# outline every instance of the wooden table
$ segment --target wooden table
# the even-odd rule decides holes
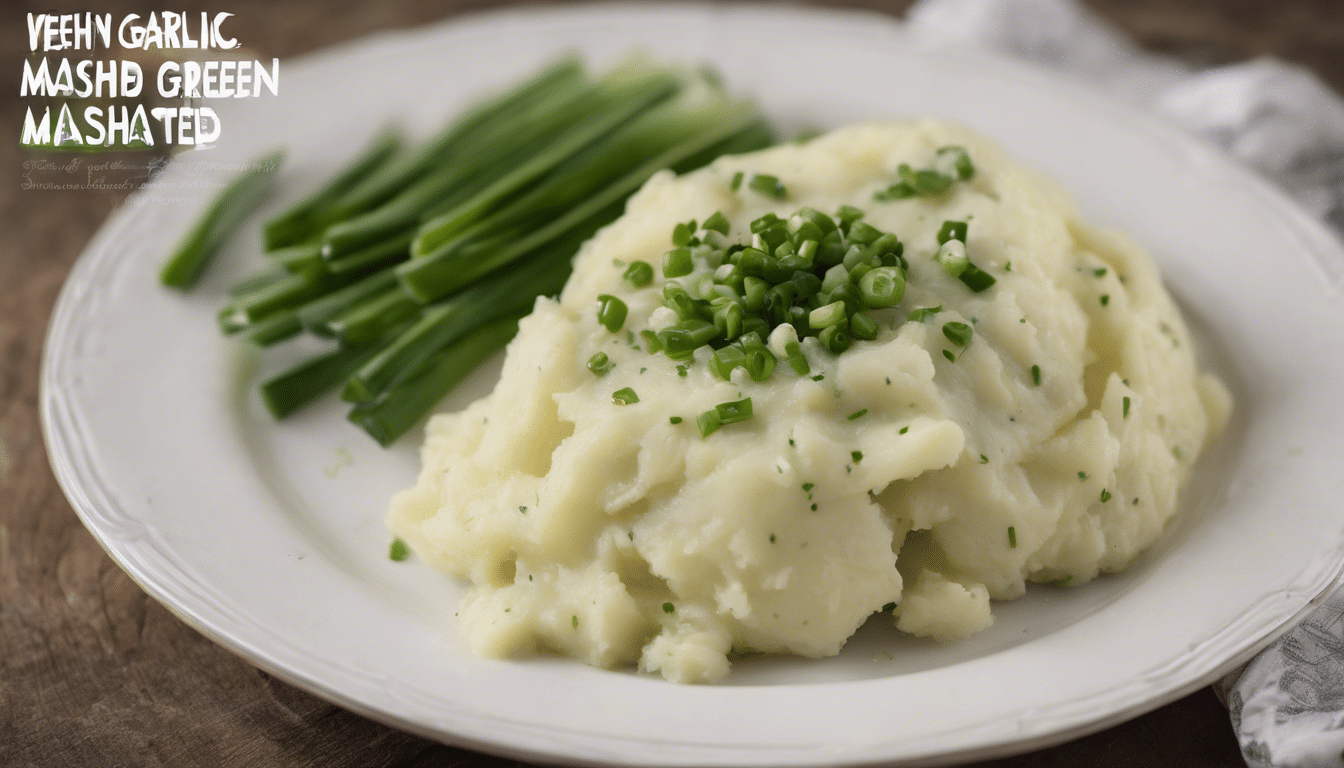
[[[23,111],[17,84],[27,40],[25,12],[87,11],[109,3],[44,1],[7,4],[0,19],[0,45],[9,79],[0,101],[7,137],[0,148],[7,179],[0,186],[0,486],[0,765],[15,768],[71,766],[229,766],[414,767],[504,765],[512,762],[428,742],[354,715],[267,676],[190,629],[147,596],[110,561],[77,519],[52,478],[38,424],[38,370],[45,327],[58,291],[73,262],[105,217],[125,198],[125,190],[36,190],[22,188],[25,157],[16,147]],[[1344,92],[1344,5],[1334,0],[1087,0],[1090,5],[1150,47],[1199,64],[1219,64],[1270,53],[1307,66]],[[1018,768],[1053,766],[1232,766],[1241,764],[1225,711],[1207,688],[1125,724],[1056,748],[979,765]],[[234,0],[226,5],[191,0],[171,4],[172,10],[232,11],[230,31],[265,57],[289,57],[375,31],[412,26],[502,4],[480,0],[382,0],[275,4],[261,0]],[[865,5],[899,15],[909,2],[831,2],[836,6]],[[169,5],[142,1],[131,6],[142,13]],[[108,6],[118,17],[129,10]]]

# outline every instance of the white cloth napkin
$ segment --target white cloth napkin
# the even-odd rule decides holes
[[[907,14],[906,28],[921,44],[975,47],[1030,60],[1090,82],[1144,110],[1152,111],[1217,145],[1272,180],[1310,212],[1344,235],[1344,100],[1307,71],[1271,57],[1201,71],[1170,58],[1144,52],[1123,33],[1072,0],[919,0]],[[1229,707],[1231,722],[1250,768],[1344,768],[1344,582],[1308,618],[1215,687]]]

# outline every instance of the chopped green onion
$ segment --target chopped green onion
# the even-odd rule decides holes
[[[615,365],[604,352],[596,352],[589,360],[586,367],[596,376],[601,377],[611,370]]]
[[[908,318],[908,322],[926,322],[936,314],[942,311],[941,305],[933,307],[921,308],[912,311]]]
[[[612,393],[612,400],[614,404],[621,405],[629,405],[639,402],[639,398],[635,391],[629,387],[625,387]]]
[[[721,403],[715,406],[715,410],[718,415],[720,424],[726,425],[746,421],[753,416],[752,398],[748,397],[741,400]]]
[[[1129,396],[1124,396],[1122,402],[1122,418],[1127,418],[1129,414],[1131,404],[1131,400]]]
[[[1112,497],[1111,493],[1106,489],[1102,489],[1100,496],[1100,502],[1104,503],[1109,501]]]
[[[850,317],[849,327],[851,336],[855,339],[864,340],[876,340],[880,329],[877,322],[872,319],[865,314],[857,313]]]
[[[787,197],[787,192],[785,188],[778,178],[772,175],[755,174],[749,183],[749,188],[763,195],[782,200]]]
[[[669,417],[669,422],[674,425],[682,423],[683,419],[681,416],[674,416]]]
[[[946,220],[943,223],[937,235],[937,239],[940,245],[944,244],[952,240],[960,241],[964,244],[966,240],[968,229],[968,223],[965,221]]]
[[[1017,539],[1015,529],[1013,526],[1009,526],[1007,530],[1008,532],[1008,540],[1011,548],[1017,548]]]
[[[717,212],[707,218],[702,226],[703,230],[719,232],[720,234],[727,235],[730,230],[730,223],[726,217],[721,212]]]
[[[862,461],[863,455],[861,451],[856,450],[851,452],[851,458],[856,464]]]
[[[953,321],[944,324],[942,328],[943,335],[950,341],[959,348],[963,348],[969,345],[972,339],[973,331],[970,326],[961,322]]]
[[[965,245],[962,241],[953,239],[944,242],[939,248],[934,257],[943,268],[946,273],[953,277],[960,277],[969,266]]]
[[[389,548],[389,559],[399,562],[405,560],[409,555],[409,548],[406,543],[399,538],[394,538]]]
[[[975,174],[975,169],[966,150],[959,146],[946,146],[937,150],[935,154],[935,162],[939,169],[944,171],[960,180],[970,179]]]
[[[851,421],[856,420],[864,416],[868,413],[868,409],[865,408],[850,414],[846,419]]]
[[[898,174],[903,182],[920,195],[935,195],[943,193],[949,188],[953,181],[952,177],[943,174],[932,170],[914,170],[907,164],[901,164],[898,168]]]
[[[996,280],[992,275],[981,270],[972,263],[968,262],[964,271],[960,274],[959,279],[973,292],[978,293],[982,292],[995,284]]]
[[[662,271],[665,278],[674,278],[688,275],[695,269],[690,249],[682,247],[667,251],[664,257],[662,265]]]
[[[841,325],[835,325],[822,329],[818,339],[824,347],[833,354],[840,354],[850,347],[853,340]]]
[[[610,332],[614,333],[620,330],[623,326],[628,313],[628,307],[620,298],[607,294],[597,296],[598,304],[597,321]]]
[[[673,613],[675,609],[674,604],[670,602],[664,602],[662,606],[662,610],[666,613]]]
[[[712,409],[702,413],[697,416],[697,425],[702,437],[707,437],[722,426],[722,422],[716,409]]]
[[[815,330],[825,329],[843,322],[846,318],[845,307],[843,301],[837,301],[812,310],[808,316],[808,325]]]
[[[646,347],[646,351],[650,354],[655,354],[662,351],[662,342],[654,331],[648,329],[640,331],[640,337],[644,340]]]
[[[859,295],[863,306],[869,308],[882,308],[896,306],[903,299],[906,286],[905,274],[899,267],[883,266],[871,270],[862,276],[859,282]]]
[[[648,285],[652,280],[654,276],[654,271],[652,266],[647,262],[640,260],[636,260],[629,265],[623,274],[623,280],[633,288],[640,288]]]
[[[1041,373],[1039,365],[1033,364],[1031,368],[1031,373],[1034,385],[1039,386],[1041,382]]]
[[[692,244],[692,240],[696,229],[696,222],[693,220],[687,223],[679,223],[674,227],[672,235],[672,243],[676,246],[681,247],[685,247]]]

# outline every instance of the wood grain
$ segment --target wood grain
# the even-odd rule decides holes
[[[374,723],[281,683],[208,641],[151,600],[110,561],[77,520],[54,480],[43,449],[37,415],[39,359],[48,316],[69,267],[103,220],[124,199],[124,191],[24,190],[26,157],[16,147],[22,116],[18,81],[26,40],[24,13],[97,9],[105,3],[8,3],[0,14],[0,50],[8,76],[0,102],[7,140],[0,143],[0,161],[8,174],[0,190],[0,766],[23,768],[74,766],[203,766],[387,767],[498,766],[517,763],[435,744]],[[1336,89],[1344,90],[1344,4],[1329,0],[1092,0],[1088,4],[1151,47],[1200,64],[1226,63],[1264,54],[1278,55],[1312,68]],[[1229,766],[1241,764],[1224,711],[1207,689],[1125,724],[1053,749],[980,764],[981,768],[1043,768],[1047,766]],[[500,3],[401,0],[274,3],[246,0],[228,3],[135,2],[134,10],[229,10],[235,34],[266,56],[288,57],[375,31],[412,26]],[[833,2],[828,5],[861,5],[899,15],[909,2]]]

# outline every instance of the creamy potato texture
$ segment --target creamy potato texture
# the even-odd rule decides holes
[[[560,300],[541,299],[510,346],[496,391],[461,412],[434,417],[428,426],[420,480],[391,503],[390,528],[428,562],[471,583],[460,610],[461,629],[474,652],[496,657],[547,649],[607,667],[633,664],[674,681],[710,682],[727,675],[731,653],[749,651],[828,657],[873,614],[904,631],[951,641],[992,625],[990,601],[1019,597],[1028,581],[1078,584],[1123,567],[1154,542],[1176,509],[1179,488],[1229,406],[1225,389],[1198,370],[1187,331],[1149,258],[1126,238],[1083,225],[1057,187],[1011,163],[997,148],[961,127],[923,122],[857,125],[799,144],[726,159],[686,176],[656,175],[630,200],[626,214],[585,244]],[[803,205],[831,214],[845,203],[865,210],[865,221],[901,239],[910,268],[903,302],[873,313],[880,335],[833,356],[810,337],[801,345],[812,370],[802,377],[781,363],[767,381],[753,382],[740,367],[727,382],[707,369],[708,346],[685,362],[646,352],[638,333],[671,322],[661,303],[661,262],[675,224],[721,212],[732,222],[729,240],[750,241],[749,222],[770,211],[786,217]],[[938,147],[964,146],[977,172],[940,195],[877,202],[873,195],[896,181],[899,164],[931,168]],[[976,294],[932,259],[944,220],[968,221],[967,253],[996,283]],[[702,438],[694,417],[718,404],[750,397],[755,415]],[[598,324],[596,308],[599,294],[619,295],[630,309],[623,329],[615,334]],[[783,201],[730,182],[737,172],[776,175],[788,192]],[[633,290],[621,278],[634,259],[656,266],[652,284]],[[958,349],[941,330],[950,321],[971,326],[971,342]],[[600,350],[614,366],[599,377],[585,365]],[[639,402],[616,404],[612,392],[629,387]],[[920,308],[941,308],[920,320],[907,318]]]

